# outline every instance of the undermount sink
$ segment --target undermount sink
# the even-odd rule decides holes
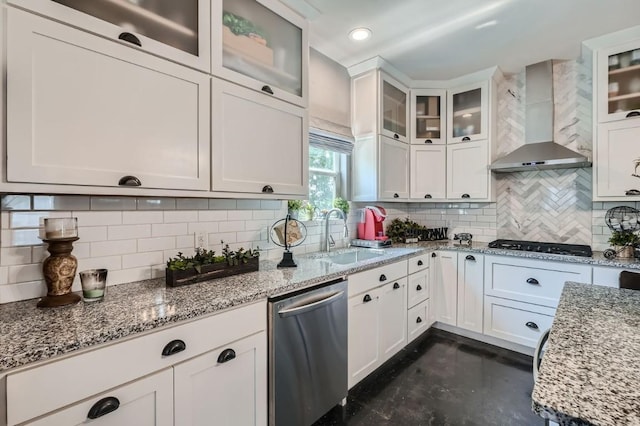
[[[327,254],[325,258],[333,263],[344,265],[349,264],[355,263],[379,257],[385,254],[383,251],[376,251],[368,249],[354,249],[349,251],[343,252],[339,252],[331,253]]]

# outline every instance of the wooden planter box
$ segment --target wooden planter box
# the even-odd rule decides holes
[[[194,269],[188,270],[174,270],[166,269],[166,285],[170,287],[176,287],[230,276],[259,270],[259,258],[248,259],[247,263],[242,263],[236,266],[230,266],[225,263],[218,263],[210,265],[206,265],[202,267],[201,274]]]

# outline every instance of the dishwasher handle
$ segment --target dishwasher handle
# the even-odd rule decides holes
[[[344,291],[338,291],[330,293],[327,297],[325,297],[318,300],[316,297],[313,297],[308,300],[303,302],[303,304],[287,309],[281,310],[278,312],[279,316],[283,318],[302,314],[319,308],[332,303],[341,297],[344,293]]]

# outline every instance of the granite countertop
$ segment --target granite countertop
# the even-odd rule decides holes
[[[542,417],[567,425],[640,425],[640,291],[620,289],[567,282],[563,290],[532,397],[533,410]]]

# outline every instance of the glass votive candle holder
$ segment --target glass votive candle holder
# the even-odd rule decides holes
[[[83,299],[86,302],[102,301],[106,292],[107,269],[91,269],[79,272],[82,287]]]
[[[55,239],[74,238],[78,236],[77,218],[44,218],[44,239],[52,240]]]

